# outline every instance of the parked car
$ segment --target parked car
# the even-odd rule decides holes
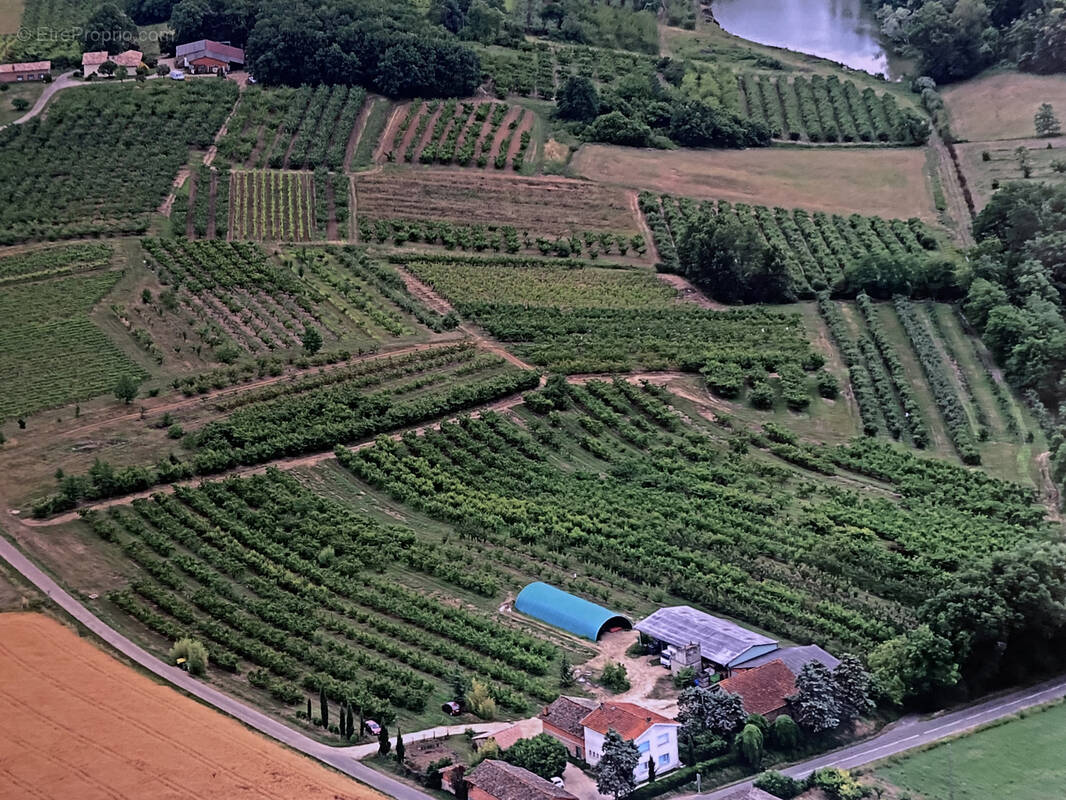
[[[561,789],[565,788],[563,779],[559,776],[555,776],[550,779],[551,783],[557,787]]]
[[[375,720],[369,719],[364,721],[364,726],[369,733],[375,736],[380,735],[382,728]]]
[[[185,73],[180,70],[171,70],[168,77],[173,80],[181,81],[185,80]]]
[[[249,76],[247,80],[247,83],[253,85],[257,84],[257,81],[254,76]]]
[[[441,705],[441,711],[452,716],[457,716],[463,713],[464,707],[462,701],[449,701]]]

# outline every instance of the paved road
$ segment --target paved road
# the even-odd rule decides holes
[[[1006,694],[963,709],[923,720],[914,717],[906,718],[877,737],[801,763],[782,770],[785,774],[795,778],[804,778],[815,770],[824,767],[855,768],[900,752],[951,736],[1006,716],[1012,715],[1025,708],[1049,702],[1066,696],[1066,677],[1061,677],[1038,685]],[[723,789],[686,796],[703,800],[724,800],[737,791],[751,786],[751,782],[747,781]]]
[[[23,124],[41,113],[53,95],[60,90],[74,86],[94,85],[72,77],[74,72],[70,71],[55,78],[52,83],[48,84],[33,106],[24,115],[13,121],[9,125]],[[0,131],[7,126],[0,126]]]
[[[333,767],[399,800],[433,800],[430,796],[360,763],[350,751],[355,748],[333,748],[318,742],[223,693],[202,683],[187,673],[164,663],[105,624],[37,567],[6,539],[0,538],[0,556],[71,616],[129,659],[195,697],[279,742]]]

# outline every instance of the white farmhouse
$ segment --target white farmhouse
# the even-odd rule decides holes
[[[595,766],[601,760],[604,740],[608,730],[615,730],[624,740],[633,741],[640,753],[640,759],[634,773],[635,780],[639,783],[648,780],[648,761],[654,761],[655,776],[659,776],[680,766],[678,751],[678,732],[680,725],[675,721],[631,703],[623,702],[608,702],[602,704],[581,720],[584,731],[584,747],[585,759],[590,766]]]

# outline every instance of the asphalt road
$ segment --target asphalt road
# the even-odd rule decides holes
[[[958,734],[1003,717],[1012,715],[1025,708],[1046,703],[1066,696],[1066,676],[1028,688],[1008,693],[972,706],[926,719],[914,717],[905,718],[881,734],[868,740],[781,770],[785,774],[795,778],[804,778],[812,772],[823,767],[855,768],[903,751]],[[686,796],[703,800],[724,800],[741,789],[750,787],[752,782],[746,781],[723,789]]]
[[[139,665],[195,697],[277,741],[320,761],[398,800],[433,800],[430,796],[360,763],[348,748],[333,748],[318,742],[241,702],[199,681],[187,673],[163,662],[105,624],[30,561],[6,539],[0,538],[0,556],[71,616],[115,649]]]
[[[108,626],[35,565],[7,540],[0,537],[0,556],[71,616],[115,649],[154,674],[271,738],[333,767],[398,800],[432,800],[429,795],[361,764],[357,759],[363,748],[334,748],[316,741],[245,704],[197,680],[187,673],[163,662]],[[1066,676],[1035,686],[1005,694],[972,706],[926,719],[907,717],[876,737],[781,770],[791,777],[802,778],[819,768],[832,766],[849,769],[966,731],[1031,706],[1039,705],[1066,696]],[[749,781],[709,792],[684,796],[701,800],[724,800],[737,791],[752,786]]]

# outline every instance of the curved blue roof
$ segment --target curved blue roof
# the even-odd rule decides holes
[[[584,599],[542,582],[535,582],[524,587],[515,599],[515,607],[518,611],[595,642],[605,626],[611,622],[631,628],[631,622],[625,617]]]

